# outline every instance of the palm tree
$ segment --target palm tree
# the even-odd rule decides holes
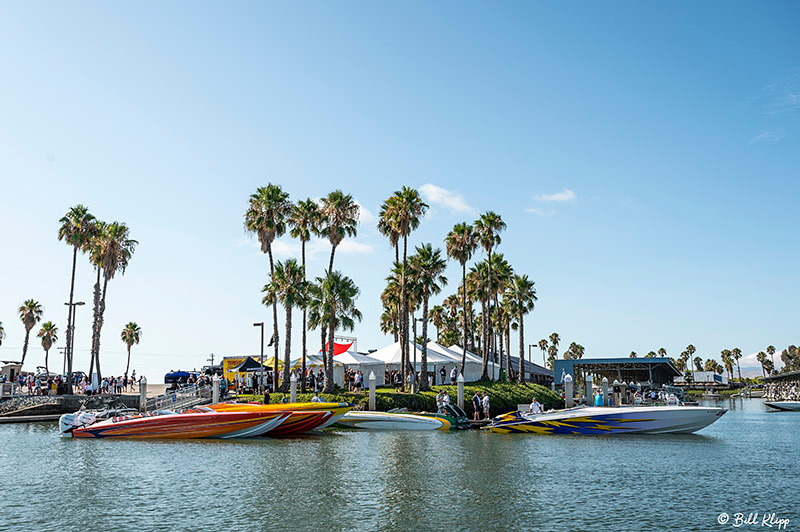
[[[637,353],[635,351],[631,351],[629,358],[637,358]]]
[[[71,208],[59,221],[58,239],[63,240],[69,245],[73,247],[73,255],[68,314],[68,321],[66,333],[67,381],[67,393],[72,394],[72,378],[73,356],[72,352],[74,327],[73,322],[75,273],[77,256],[78,251],[85,252],[88,248],[92,238],[96,230],[95,217],[89,213],[88,208],[80,204]]]
[[[467,278],[470,293],[481,303],[480,326],[480,337],[482,360],[482,369],[481,380],[488,380],[488,373],[489,351],[488,347],[489,339],[488,335],[489,327],[488,323],[491,317],[488,305],[492,290],[489,284],[488,269],[489,268],[488,259],[475,264],[470,268],[470,272]]]
[[[356,237],[360,211],[360,207],[350,194],[345,194],[340,190],[335,190],[320,200],[320,236],[327,238],[332,245],[328,271],[333,271],[334,256],[336,248],[346,236]]]
[[[767,354],[771,357],[772,363],[773,369],[774,367],[774,354],[776,353],[776,349],[773,345],[769,345],[766,350]]]
[[[558,352],[558,346],[560,342],[560,337],[558,333],[554,332],[549,337],[551,347],[552,350],[553,348],[554,358],[557,358]]]
[[[306,281],[304,280],[303,269],[295,259],[290,259],[283,263],[278,260],[271,283],[265,285],[262,290],[265,294],[262,302],[267,305],[275,304],[275,299],[283,304],[286,312],[285,328],[284,371],[284,377],[281,387],[281,391],[287,391],[289,384],[288,373],[291,366],[291,342],[292,320],[292,308],[296,306],[302,308],[306,307],[307,292]]]
[[[437,343],[440,342],[441,336],[441,330],[444,326],[448,318],[446,309],[441,305],[434,305],[430,310],[429,314],[431,322],[437,330]]]
[[[542,351],[543,359],[543,363],[545,363],[545,355],[549,345],[548,341],[545,337],[538,342],[538,346],[541,351]]]
[[[730,380],[734,379],[733,378],[733,362],[730,350],[726,349],[721,351],[721,360],[725,367],[728,374]]]
[[[58,329],[52,321],[43,323],[37,335],[41,339],[41,343],[45,353],[45,366],[46,372],[49,376],[49,351],[54,343],[58,340],[57,333],[58,333]]]
[[[466,273],[466,264],[469,260],[477,247],[477,239],[473,229],[468,223],[461,223],[454,226],[453,230],[445,237],[446,250],[448,257],[458,261],[462,268],[462,308],[466,309],[467,292]],[[467,316],[463,321],[463,350],[461,367],[463,372],[466,361],[467,339]]]
[[[739,376],[739,380],[741,383],[742,379],[740,366],[739,361],[739,360],[742,356],[742,354],[741,349],[737,348],[735,348],[731,350],[731,355],[733,359],[736,363]]]
[[[503,302],[508,305],[509,310],[515,314],[519,332],[519,363],[518,380],[520,384],[525,383],[524,370],[524,315],[534,310],[536,301],[538,301],[537,294],[534,281],[530,280],[526,274],[521,275],[513,275],[503,295]],[[540,342],[539,346],[541,349],[544,345]]]
[[[135,344],[139,344],[142,333],[141,329],[136,322],[128,322],[122,330],[120,336],[121,340],[126,344],[127,350],[127,358],[126,369],[124,375],[128,376],[129,372],[131,347]]]
[[[270,265],[270,280],[274,279],[274,260],[272,250],[272,245],[275,239],[283,235],[286,230],[286,220],[292,211],[292,205],[289,199],[289,194],[283,191],[280,185],[270,183],[265,187],[260,187],[249,197],[249,204],[244,216],[244,222],[245,230],[256,234],[261,246],[261,251],[268,254]],[[277,310],[277,299],[273,299],[273,333],[271,341],[274,351],[273,391],[278,389],[278,367],[279,341]]]
[[[29,343],[29,334],[32,328],[41,320],[43,313],[42,306],[36,301],[29,299],[24,301],[18,310],[19,317],[23,324],[26,332],[23,346],[22,359],[20,363],[23,366],[26,357]]]
[[[6,335],[2,322],[0,322],[0,346],[1,346],[4,339],[5,339]]]
[[[487,252],[488,272],[488,282],[489,286],[493,286],[492,277],[492,252],[495,247],[501,243],[500,232],[506,229],[506,225],[498,214],[492,211],[488,211],[479,217],[474,223],[475,231],[479,242],[482,248]],[[491,322],[485,336],[487,339],[492,338]],[[488,340],[484,349],[489,350]],[[487,308],[491,307],[491,298]]]
[[[554,370],[554,363],[558,355],[557,347],[551,344],[548,348],[548,359],[547,363],[549,369]]]
[[[667,352],[665,348],[664,347],[660,347],[657,352],[660,357],[667,357]]]
[[[765,377],[767,376],[766,372],[766,368],[767,362],[769,359],[767,358],[767,354],[763,351],[762,351],[758,353],[756,357],[759,363],[761,364],[762,368],[762,376]]]
[[[654,351],[649,351],[645,356],[645,358],[652,358],[656,357],[656,352]]]
[[[306,243],[310,240],[311,236],[319,234],[320,229],[321,215],[318,204],[309,197],[307,200],[298,202],[293,208],[289,217],[289,223],[291,227],[290,235],[294,238],[298,238],[301,242],[301,255],[304,286],[307,282],[306,267]],[[307,365],[307,309],[305,305],[303,306],[301,350],[302,356],[301,383],[301,391],[305,392]]]
[[[409,340],[408,325],[409,304],[407,300],[405,275],[408,271],[407,260],[407,247],[408,237],[412,231],[419,227],[422,218],[429,207],[422,199],[418,191],[412,188],[403,186],[401,190],[397,191],[385,203],[388,207],[385,214],[392,227],[391,231],[403,239],[403,251],[402,264],[404,273],[400,280],[400,304],[401,310],[400,335],[403,363],[403,375],[408,373],[408,344]]]
[[[440,249],[433,249],[431,244],[424,244],[415,248],[416,254],[410,258],[410,263],[415,271],[416,283],[421,292],[422,306],[422,336],[426,341],[422,343],[420,366],[421,377],[420,390],[427,390],[429,386],[427,375],[427,331],[429,312],[429,296],[438,294],[448,281],[443,273],[446,268],[446,261],[443,257]]]
[[[693,359],[693,361],[698,372],[704,371],[703,370],[703,363],[702,358],[698,356]]]
[[[330,361],[327,365],[323,392],[330,393],[334,390],[333,375],[333,344],[334,333],[337,328],[352,330],[356,320],[360,321],[362,317],[361,313],[355,306],[355,302],[360,292],[353,281],[339,272],[333,272],[327,271],[325,277],[318,277],[315,282],[309,288],[309,326],[313,328],[326,326],[328,334],[328,352],[327,356]]]
[[[129,238],[129,229],[125,223],[115,222],[109,223],[98,223],[98,230],[90,244],[90,257],[98,270],[98,278],[95,287],[96,318],[94,324],[92,358],[96,365],[98,380],[102,380],[99,354],[100,350],[101,332],[104,321],[104,314],[107,296],[108,282],[113,279],[118,271],[124,275],[138,241]],[[103,274],[102,296],[100,291],[99,280],[101,269]]]

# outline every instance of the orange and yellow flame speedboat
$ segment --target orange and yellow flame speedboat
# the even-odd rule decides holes
[[[353,408],[353,404],[347,403],[335,403],[312,402],[308,403],[290,403],[272,404],[250,403],[221,403],[209,405],[209,408],[219,412],[280,412],[287,416],[281,423],[261,435],[268,436],[278,436],[303,433],[316,429],[320,429],[330,426]]]
[[[198,407],[181,412],[166,411],[149,414],[124,415],[97,422],[84,415],[75,420],[61,419],[62,434],[80,438],[127,438],[146,439],[239,438],[260,436],[277,427],[289,418],[289,413],[285,411],[241,411],[220,412],[204,407]]]

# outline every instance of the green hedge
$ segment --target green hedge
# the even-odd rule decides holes
[[[515,410],[518,404],[529,404],[533,396],[547,409],[554,408],[563,408],[564,403],[560,396],[540,385],[527,383],[522,385],[499,382],[465,383],[465,410],[470,418],[473,416],[472,398],[475,392],[486,393],[490,396],[491,415],[497,415]],[[434,386],[432,390],[415,394],[395,392],[393,388],[379,387],[376,391],[376,409],[381,412],[397,408],[406,408],[413,411],[434,411],[436,407],[436,395],[441,390],[446,391],[450,397],[451,403],[455,404],[457,400],[457,386],[444,385],[446,386]],[[368,389],[361,394],[347,392],[339,388],[334,394],[318,394],[328,401],[353,403],[357,410],[366,410],[368,406]],[[310,402],[314,394],[297,393],[297,402]],[[263,396],[241,395],[239,400],[252,401],[261,401]],[[280,403],[283,394],[277,393],[270,396],[270,403]]]

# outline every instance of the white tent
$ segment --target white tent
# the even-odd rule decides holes
[[[467,350],[466,353],[466,362],[464,370],[464,377],[465,381],[470,382],[480,380],[482,373],[482,357],[479,356]],[[490,360],[487,366],[487,371],[490,378],[499,378],[499,365]],[[458,363],[460,364],[463,352],[463,348],[455,344],[447,348],[442,348],[447,350],[458,357]]]
[[[342,364],[348,368],[361,371],[364,377],[364,387],[369,387],[369,376],[370,372],[374,372],[376,379],[376,384],[380,385],[384,384],[385,374],[385,363],[372,357],[357,352],[349,351],[335,355],[334,362]]]
[[[440,383],[440,371],[444,366],[445,372],[445,380],[449,383],[451,368],[459,368],[461,361],[460,356],[456,357],[445,348],[436,344],[439,349],[432,349],[429,342],[427,352],[427,369],[431,379],[436,375],[436,383]],[[388,370],[399,370],[401,361],[401,347],[400,342],[396,342],[377,351],[370,353],[370,357],[384,362]],[[416,371],[421,370],[421,366],[422,346],[415,343],[409,342],[409,360],[413,365],[414,357],[414,349],[416,349]]]
[[[322,356],[320,352],[308,353],[306,359],[306,367],[315,370],[324,369],[324,365]],[[334,358],[333,377],[334,382],[340,386],[344,386],[344,364],[336,357]],[[302,358],[300,357],[293,361],[292,362],[292,368],[302,368]]]

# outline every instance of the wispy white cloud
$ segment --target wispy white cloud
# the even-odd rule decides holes
[[[462,214],[475,215],[478,211],[468,204],[461,194],[429,183],[420,186],[420,192],[425,201],[431,205],[443,208],[448,210],[454,214]]]
[[[556,211],[553,209],[545,209],[538,207],[525,208],[525,212],[536,214],[538,216],[550,216],[554,215]]]
[[[769,143],[776,142],[784,138],[785,134],[784,130],[781,128],[776,129],[767,129],[763,130],[760,134],[754,137],[750,140],[750,144],[765,142]]]
[[[356,198],[355,202],[359,207],[360,214],[359,217],[359,224],[372,224],[376,222],[376,218],[374,214],[363,206]]]
[[[576,201],[576,194],[571,190],[565,187],[562,191],[552,194],[546,194],[536,195],[532,198],[536,201],[548,203],[571,203]]]

